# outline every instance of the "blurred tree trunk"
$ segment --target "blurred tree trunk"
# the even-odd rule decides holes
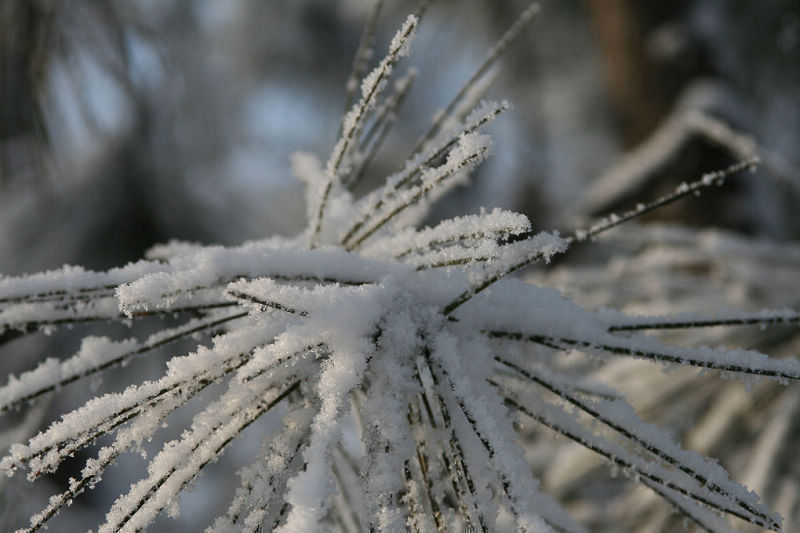
[[[633,146],[647,137],[669,112],[676,98],[691,79],[708,73],[706,64],[686,31],[682,27],[686,6],[686,1],[665,1],[639,2],[632,0],[587,0],[586,4],[600,51],[610,97],[619,116],[622,137],[626,145]]]

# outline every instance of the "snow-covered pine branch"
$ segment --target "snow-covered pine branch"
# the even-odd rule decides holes
[[[398,60],[407,55],[419,18],[410,15],[389,45],[389,52],[361,83],[361,97],[342,118],[341,134],[324,168],[310,155],[295,156],[293,170],[308,189],[307,229],[296,238],[267,238],[232,247],[172,243],[153,248],[146,260],[106,272],[90,272],[76,267],[0,280],[0,333],[33,334],[66,325],[113,321],[133,326],[125,340],[87,335],[77,353],[62,361],[48,359],[0,387],[0,416],[111,368],[166,349],[170,355],[163,376],[92,398],[4,454],[0,467],[9,476],[26,469],[31,482],[60,469],[77,451],[97,451],[23,531],[39,530],[86,491],[100,483],[111,463],[153,438],[173,412],[196,406],[189,428],[162,445],[141,479],[116,498],[99,531],[140,531],[164,511],[179,513],[179,495],[248,428],[259,427],[267,412],[281,418],[280,428],[266,439],[253,463],[239,471],[240,483],[224,513],[211,524],[208,531],[315,531],[325,529],[492,531],[504,525],[520,531],[586,530],[533,476],[519,434],[519,413],[596,453],[707,530],[725,530],[727,515],[767,529],[780,530],[781,519],[712,460],[687,450],[657,425],[645,423],[620,393],[558,363],[561,351],[579,351],[600,362],[628,358],[786,380],[800,380],[800,361],[772,358],[752,350],[670,345],[641,331],[709,326],[798,324],[796,311],[638,317],[615,311],[584,309],[555,291],[510,278],[514,272],[568,251],[569,245],[714,184],[754,163],[748,160],[680,188],[676,193],[601,222],[572,237],[536,230],[524,215],[496,209],[446,220],[432,227],[420,228],[423,210],[489,156],[492,140],[477,131],[510,107],[507,103],[483,102],[465,116],[453,111],[539,9],[535,4],[526,9],[439,118],[425,146],[376,189],[355,200],[346,187],[357,178],[391,124],[414,76],[402,77],[389,97],[379,100]],[[380,2],[376,3],[353,65],[354,76],[365,71]],[[137,324],[167,316],[179,321],[142,336]],[[458,122],[444,134],[438,131],[451,118]],[[356,99],[351,76],[347,99]]]

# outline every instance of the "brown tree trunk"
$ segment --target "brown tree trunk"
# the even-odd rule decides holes
[[[619,116],[622,136],[626,145],[632,146],[646,138],[669,112],[673,101],[679,91],[674,73],[658,63],[648,52],[648,36],[653,29],[669,21],[680,19],[683,2],[640,2],[633,0],[585,0],[602,58],[609,94]]]

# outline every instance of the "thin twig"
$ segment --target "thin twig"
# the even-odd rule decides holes
[[[486,58],[459,90],[444,109],[436,115],[433,123],[429,129],[418,141],[412,151],[412,156],[424,149],[425,145],[435,138],[444,123],[451,115],[465,96],[469,93],[474,86],[502,56],[507,49],[516,39],[521,32],[534,18],[540,11],[540,5],[534,2],[525,9],[511,26],[487,53]]]
[[[567,347],[592,349],[618,355],[623,355],[647,359],[664,363],[686,365],[723,371],[783,379],[800,380],[800,373],[788,373],[781,370],[748,366],[737,363],[727,363],[695,358],[688,355],[676,355],[632,348],[620,345],[614,345],[607,342],[594,342],[569,338],[501,331],[486,331],[489,337],[536,342],[552,348],[561,349]]]
[[[727,327],[734,326],[792,324],[800,323],[800,312],[790,311],[780,315],[759,316],[759,314],[741,316],[730,318],[683,318],[679,316],[675,318],[666,317],[662,318],[655,318],[649,321],[632,321],[628,323],[619,323],[608,326],[608,332],[662,329],[680,329],[699,328],[723,326]]]
[[[575,241],[584,241],[621,224],[655,210],[692,194],[700,194],[701,190],[713,186],[721,186],[728,176],[742,171],[755,169],[759,161],[757,157],[748,160],[736,163],[722,170],[711,172],[704,175],[698,180],[690,183],[684,183],[678,186],[673,192],[647,204],[640,204],[636,207],[620,215],[612,214],[606,217],[585,230],[577,230],[572,237],[567,238],[568,243]]]
[[[337,137],[342,133],[344,125],[344,119],[354,102],[359,88],[358,81],[362,78],[373,53],[373,48],[379,15],[383,6],[384,0],[375,0],[371,7],[364,27],[360,39],[353,61],[351,71],[346,83],[346,94],[343,114]]]

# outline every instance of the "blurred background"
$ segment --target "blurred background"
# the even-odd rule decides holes
[[[74,262],[100,268],[137,258],[153,243],[171,239],[231,243],[274,233],[293,234],[304,224],[300,185],[290,177],[289,156],[295,150],[311,151],[325,159],[334,142],[353,54],[371,4],[370,0],[220,1],[4,0],[0,12],[0,269],[9,275]],[[703,135],[687,116],[697,108],[750,139],[765,162],[758,174],[674,215],[686,223],[723,225],[784,240],[799,235],[800,221],[793,214],[800,188],[800,90],[800,6],[793,0],[757,2],[710,0],[635,2],[631,0],[544,1],[542,13],[502,60],[486,97],[509,99],[516,107],[495,125],[496,156],[473,177],[473,185],[447,199],[434,218],[498,205],[527,213],[537,227],[567,227],[572,217],[592,215],[648,198],[742,155]],[[421,72],[393,131],[369,172],[377,180],[400,165],[416,139],[528,2],[523,1],[439,0],[429,8],[412,55],[398,70],[414,64]],[[417,2],[387,1],[379,20],[375,54],[382,55],[394,30]],[[621,154],[645,147],[651,168],[646,172],[621,168]],[[646,144],[658,135],[673,138],[654,149]]]
[[[0,273],[14,275],[74,263],[99,270],[140,258],[151,245],[172,239],[230,244],[273,234],[291,235],[303,229],[305,217],[302,186],[290,176],[290,153],[310,150],[324,161],[333,145],[344,106],[345,85],[371,0],[189,0],[4,0],[0,5]],[[543,0],[541,14],[500,61],[485,97],[510,100],[515,107],[492,126],[496,154],[471,177],[472,184],[444,199],[431,214],[431,220],[499,206],[527,214],[536,228],[569,230],[601,214],[646,201],[733,161],[756,156],[763,161],[756,174],[734,179],[723,189],[657,213],[656,220],[704,228],[720,227],[751,239],[790,244],[800,237],[800,9],[797,0],[679,0],[643,2],[632,0]],[[369,169],[367,180],[379,181],[400,166],[436,111],[443,107],[484,58],[487,51],[529,3],[521,0],[437,0],[428,8],[410,57],[397,70],[415,66],[420,74],[400,113],[397,124]],[[382,56],[394,31],[418,3],[404,0],[387,0],[380,15],[373,64]],[[17,345],[2,364],[17,373],[39,358],[31,345]],[[572,287],[573,294],[590,276],[555,270],[548,282]],[[79,390],[57,408],[43,407],[42,424],[85,396]],[[182,519],[191,526],[208,523],[214,511],[198,507]],[[574,254],[577,265],[597,259],[600,251]],[[47,350],[69,353],[66,339],[51,343]],[[609,304],[610,295],[584,300],[593,305]],[[107,508],[109,497],[93,496],[100,509]]]

